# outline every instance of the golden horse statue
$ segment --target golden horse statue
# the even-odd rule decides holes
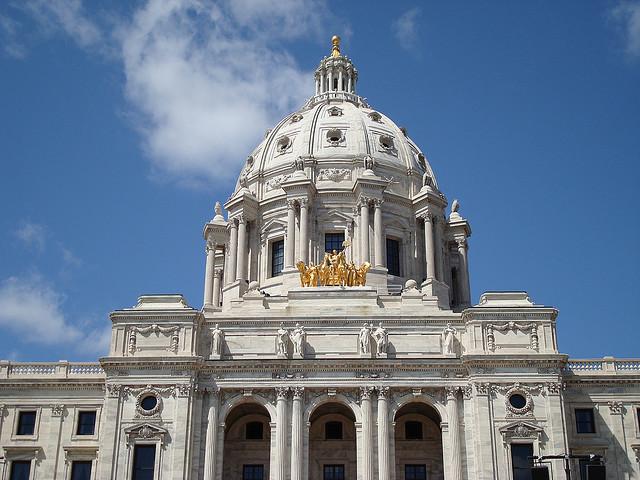
[[[358,267],[352,262],[347,262],[344,254],[344,250],[340,252],[334,251],[325,253],[322,263],[317,265],[311,264],[307,265],[302,261],[297,262],[296,265],[300,273],[301,287],[334,286],[365,286],[367,273],[371,267],[370,263],[366,262]]]

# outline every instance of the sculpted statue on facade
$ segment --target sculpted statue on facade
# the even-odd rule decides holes
[[[359,346],[361,354],[371,354],[371,326],[365,322],[359,333]]]
[[[294,349],[294,355],[298,356],[302,358],[304,355],[304,346],[306,339],[306,333],[303,326],[302,327],[298,322],[295,327],[290,336]]]
[[[350,246],[350,242],[346,239],[343,243],[343,249],[339,252],[335,249],[330,252],[326,252],[322,261],[319,265],[310,264],[308,265],[301,261],[297,262],[296,266],[300,274],[300,282],[302,287],[333,286],[364,286],[366,283],[366,276],[371,266],[367,261],[358,268],[353,261],[351,262],[347,261],[345,253],[346,248]]]
[[[373,337],[376,343],[377,349],[377,354],[386,354],[388,347],[388,334],[386,329],[382,325],[380,322],[379,325],[373,332]]]
[[[219,328],[219,324],[216,324],[212,333],[212,356],[219,358],[222,354],[222,344],[224,337],[224,332]]]
[[[442,335],[443,337],[443,341],[442,346],[443,354],[450,355],[455,354],[455,337],[457,330],[453,327],[451,323],[447,323],[447,325],[444,330]]]
[[[276,335],[276,352],[279,357],[287,357],[288,349],[288,343],[290,338],[289,331],[284,327],[284,323],[281,323]]]

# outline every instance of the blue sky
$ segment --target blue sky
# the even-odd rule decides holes
[[[560,350],[574,357],[603,356],[638,357],[635,310],[640,272],[640,217],[634,208],[640,169],[640,1],[492,2],[346,2],[311,0],[268,2],[263,0],[98,2],[75,0],[7,0],[0,8],[0,358],[23,360],[93,360],[107,351],[110,310],[134,305],[140,293],[182,292],[193,306],[201,306],[204,259],[202,224],[213,215],[213,203],[227,198],[245,158],[272,123],[301,104],[313,89],[311,72],[329,49],[333,33],[343,36],[343,50],[359,68],[359,93],[408,131],[425,152],[447,197],[461,201],[461,213],[471,221],[470,260],[473,299],[486,290],[527,290],[535,303],[557,306]]]

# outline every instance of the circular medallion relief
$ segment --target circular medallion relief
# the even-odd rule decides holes
[[[136,400],[136,410],[140,415],[147,416],[151,416],[155,415],[161,411],[162,405],[162,401],[160,397],[156,392],[150,391],[142,391],[138,396]]]
[[[529,393],[515,389],[511,389],[506,396],[506,408],[511,414],[520,415],[530,414],[533,408],[533,401],[531,396]]]

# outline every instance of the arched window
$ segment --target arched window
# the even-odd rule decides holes
[[[387,263],[387,267],[389,275],[399,276],[401,275],[400,268],[400,243],[398,240],[387,238],[386,241]]]
[[[280,276],[284,267],[284,240],[277,240],[272,242],[271,247],[271,276],[273,277]]]

